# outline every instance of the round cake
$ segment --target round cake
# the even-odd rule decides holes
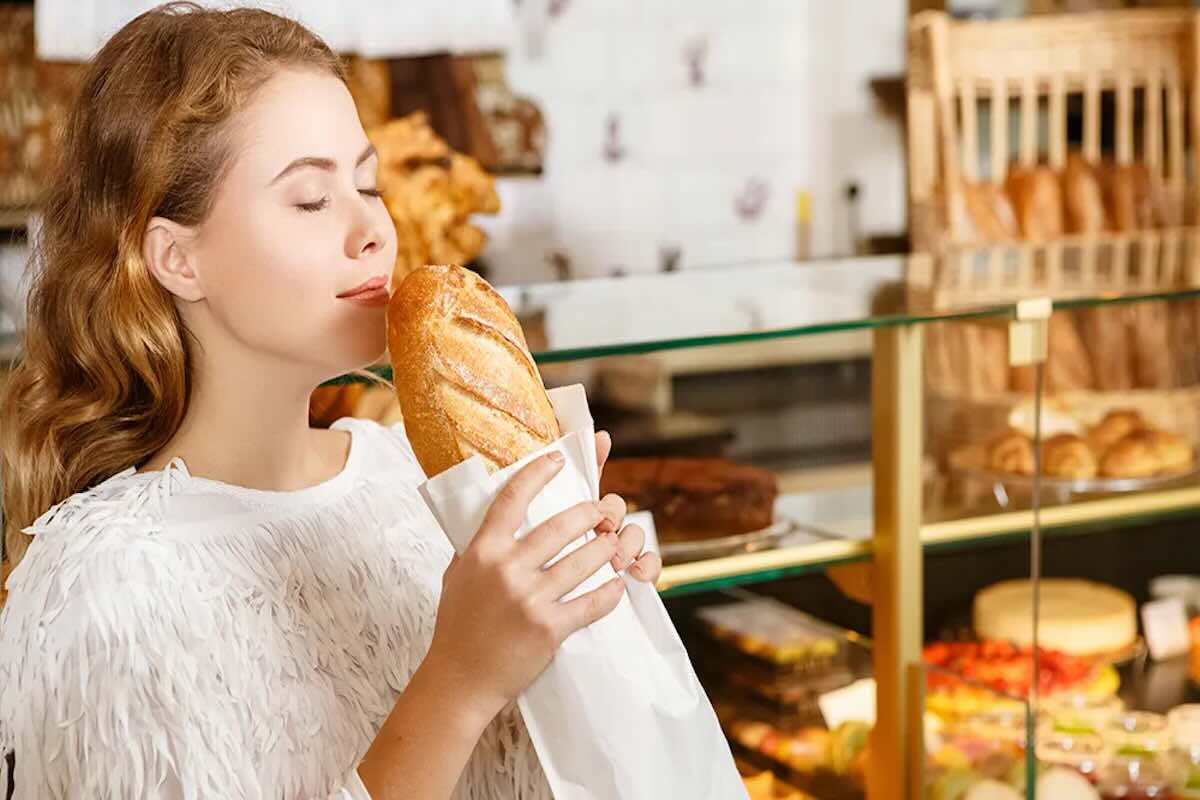
[[[1130,645],[1137,637],[1136,603],[1130,595],[1113,587],[1079,579],[1042,579],[1040,601],[1039,647],[1081,656],[1112,653]],[[1033,598],[1031,580],[1021,579],[994,584],[978,593],[974,601],[973,621],[976,635],[980,638],[1007,641],[1027,646],[1032,644]]]

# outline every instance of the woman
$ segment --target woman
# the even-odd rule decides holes
[[[557,602],[607,561],[637,580],[654,581],[661,567],[634,526],[620,529],[624,504],[614,496],[566,510],[517,543],[512,537],[528,503],[561,465],[548,457],[533,462],[505,488],[466,554],[457,559],[415,490],[424,477],[401,430],[347,418],[319,431],[307,427],[308,395],[321,381],[378,360],[384,350],[385,326],[380,294],[357,290],[391,271],[396,247],[392,225],[375,188],[376,163],[333,53],[301,25],[258,10],[215,11],[174,3],[144,14],[116,33],[89,66],[65,134],[61,172],[47,199],[23,359],[4,388],[2,446],[10,593],[0,621],[0,752],[15,752],[14,785],[17,798],[548,798],[550,794],[513,700],[540,673],[566,635],[611,611],[622,594],[620,579],[569,602]],[[601,535],[549,569],[543,567],[563,545],[594,528]]]

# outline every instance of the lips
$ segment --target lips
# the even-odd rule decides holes
[[[378,294],[381,290],[386,292],[387,288],[387,278],[384,274],[372,278],[356,287],[345,291],[336,296],[340,299],[354,299],[357,297]]]

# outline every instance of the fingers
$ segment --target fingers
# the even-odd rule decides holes
[[[567,635],[606,616],[616,608],[624,592],[624,582],[618,577],[562,605],[563,614]]]
[[[622,527],[627,508],[624,500],[616,494],[609,494],[600,500],[599,505],[601,511],[604,515],[604,519],[596,526],[596,533],[614,533]]]
[[[565,556],[545,571],[545,591],[550,599],[559,600],[570,593],[612,559],[617,547],[617,538],[613,533],[595,537],[595,538]]]
[[[662,568],[662,563],[660,555],[653,551],[646,551],[626,570],[629,575],[640,582],[656,584],[661,576]]]
[[[603,471],[604,466],[611,452],[612,443],[611,436],[605,431],[599,431],[595,434],[597,462],[600,470]]]
[[[566,546],[598,525],[605,517],[598,504],[588,501],[576,505],[551,517],[532,530],[520,543],[520,558],[534,568],[540,568],[552,559]]]
[[[506,537],[511,538],[521,524],[530,503],[537,495],[562,468],[564,460],[560,452],[555,451],[532,461],[515,474],[501,490],[488,510],[476,539],[486,541]]]
[[[631,524],[624,527],[619,535],[618,549],[612,560],[613,569],[618,572],[630,567],[641,553],[644,546],[645,538],[644,530],[636,524]]]

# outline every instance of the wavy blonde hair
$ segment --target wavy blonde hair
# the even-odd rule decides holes
[[[152,276],[141,258],[143,236],[152,217],[161,216],[191,227],[206,218],[216,186],[229,162],[229,121],[276,69],[291,66],[323,70],[345,80],[342,62],[324,42],[297,22],[255,9],[210,10],[187,1],[162,5],[133,19],[109,40],[86,68],[64,131],[57,170],[43,205],[43,223],[31,264],[33,271],[22,357],[0,391],[0,408],[5,409],[0,442],[7,571],[17,564],[29,543],[23,529],[56,503],[128,467],[142,464],[172,438],[186,413],[190,389],[189,338],[170,294]]]

